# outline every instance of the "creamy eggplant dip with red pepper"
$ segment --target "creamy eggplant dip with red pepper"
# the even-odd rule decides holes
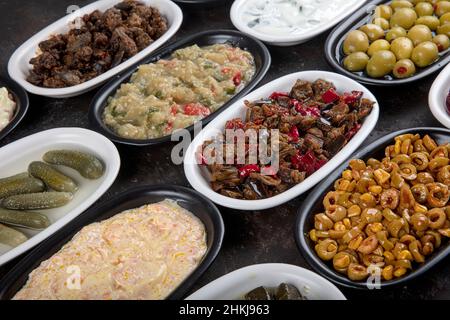
[[[20,300],[48,299],[69,300],[157,300],[166,298],[197,268],[207,251],[205,227],[197,217],[171,200],[166,200],[159,203],[146,205],[120,213],[109,219],[86,226],[68,243],[58,252],[31,273],[26,284],[13,299]]]
[[[201,47],[195,45],[175,51],[170,58],[166,60],[162,59],[154,63],[141,65],[131,78],[130,82],[123,84],[109,101],[103,115],[104,123],[118,135],[125,138],[142,140],[162,137],[170,134],[177,129],[185,128],[204,118],[217,110],[248,84],[255,74],[255,66],[253,57],[249,52],[227,44],[216,44],[211,46]]]

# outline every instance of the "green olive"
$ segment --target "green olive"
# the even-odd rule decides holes
[[[450,41],[449,37],[443,34],[441,34],[435,36],[432,41],[437,45],[439,51],[441,52],[447,50],[450,46]]]
[[[384,38],[384,30],[379,26],[375,24],[368,24],[359,28],[359,30],[364,32],[368,37],[371,42],[372,42],[378,39]]]
[[[428,66],[437,60],[439,56],[439,53],[438,48],[436,44],[430,41],[426,41],[421,43],[417,46],[413,50],[411,58],[414,63],[419,67],[424,67]]]
[[[413,6],[413,5],[410,1],[404,0],[393,0],[390,5],[394,10],[401,8],[412,8]]]
[[[391,45],[390,44],[387,40],[381,39],[374,41],[369,47],[367,53],[371,58],[375,52],[383,50],[390,50]]]
[[[372,21],[372,23],[379,26],[384,30],[388,30],[390,26],[389,23],[389,21],[383,18],[374,18]]]
[[[419,17],[426,16],[432,16],[434,12],[434,8],[432,4],[428,2],[420,2],[415,6],[415,10],[417,14]]]
[[[413,9],[409,8],[400,8],[395,11],[390,20],[390,24],[392,28],[393,27],[399,26],[403,28],[408,30],[409,29],[413,26],[417,18],[417,14]]]
[[[379,78],[384,76],[390,73],[393,69],[396,62],[396,58],[393,52],[386,50],[381,50],[383,51],[378,51],[374,53],[367,64],[366,71],[369,76],[373,78]]]
[[[439,19],[441,25],[446,25],[444,24],[450,23],[450,12],[443,14]]]
[[[445,24],[443,25],[442,25],[437,28],[437,32],[438,34],[442,34],[447,36],[450,37],[450,24]]]
[[[343,49],[345,54],[348,55],[355,52],[365,52],[368,50],[369,46],[369,39],[367,35],[363,32],[358,30],[354,30],[349,33],[344,41],[343,45]]]
[[[388,20],[391,18],[393,11],[393,9],[388,5],[380,5],[375,8],[375,15],[374,13],[375,18],[383,18]]]
[[[404,78],[410,77],[415,74],[416,70],[414,63],[409,59],[402,59],[397,62],[394,67],[393,71],[394,77],[401,79]]]
[[[423,25],[415,25],[415,26],[411,28],[408,32],[408,33],[407,37],[413,41],[414,46],[416,46],[421,43],[427,41],[431,41],[433,36],[431,31],[427,26]]]
[[[366,67],[369,60],[369,56],[366,53],[362,52],[354,52],[346,57],[343,62],[345,68],[350,71],[353,72],[363,71]]]
[[[424,25],[428,27],[429,29],[434,31],[435,30],[440,26],[440,22],[438,18],[435,16],[422,16],[417,19],[415,23],[417,25]]]
[[[435,14],[439,17],[448,12],[450,12],[450,1],[440,1],[436,3],[435,10]]]
[[[409,59],[411,56],[412,52],[414,48],[413,42],[409,38],[403,37],[402,37],[395,39],[391,44],[391,50],[395,55],[398,60],[405,59]]]
[[[387,33],[385,39],[390,42],[400,37],[405,37],[407,36],[407,32],[404,28],[400,27],[393,27],[395,28],[391,28]]]

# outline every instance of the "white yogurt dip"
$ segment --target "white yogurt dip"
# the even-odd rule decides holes
[[[0,131],[2,131],[11,121],[13,117],[15,111],[16,105],[16,103],[10,98],[8,90],[4,87],[0,89]]]

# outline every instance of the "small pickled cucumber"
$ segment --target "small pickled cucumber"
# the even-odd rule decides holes
[[[40,180],[32,177],[25,176],[22,174],[10,178],[3,179],[0,182],[0,199],[14,195],[30,193],[35,193],[44,191],[45,187],[44,183]]]
[[[65,192],[44,192],[42,193],[34,193],[18,195],[12,196],[4,199],[2,203],[3,207],[8,209],[19,210],[25,210],[48,209],[60,207],[65,205],[73,199],[73,194]]]
[[[78,187],[75,181],[50,165],[46,163],[37,161],[30,164],[28,170],[30,175],[43,181],[47,186],[47,187],[56,191],[65,192],[69,192],[73,193],[77,191]]]
[[[27,228],[34,229],[44,229],[50,225],[50,221],[47,216],[43,214],[35,212],[31,212],[11,210],[0,208],[0,223],[5,223],[3,224],[14,226]]]
[[[1,178],[0,180],[0,184],[14,180],[15,180],[23,178],[28,178],[29,176],[30,175],[26,172],[23,172],[9,177]]]
[[[67,166],[76,170],[84,177],[88,179],[98,179],[103,175],[104,171],[104,167],[101,161],[92,155],[81,152],[76,151],[64,150],[58,150],[56,151],[50,151],[46,153],[43,157],[44,161],[51,164]]]
[[[0,225],[0,243],[8,245],[12,247],[16,247],[28,240],[28,238],[22,233],[21,232],[1,224]]]

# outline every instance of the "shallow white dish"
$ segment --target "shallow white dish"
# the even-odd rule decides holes
[[[184,162],[184,168],[185,174],[192,187],[216,203],[225,207],[241,210],[261,210],[275,207],[291,200],[312,188],[346,160],[365,140],[373,130],[378,120],[379,114],[379,105],[374,95],[365,87],[353,80],[339,74],[322,71],[303,71],[282,77],[267,84],[239,100],[224,111],[199,133],[187,150]],[[223,130],[227,121],[236,118],[245,119],[246,109],[244,105],[245,100],[253,101],[270,96],[274,92],[286,92],[293,86],[297,79],[307,80],[312,82],[318,79],[323,79],[333,82],[339,92],[350,92],[354,90],[362,91],[364,97],[376,102],[371,113],[364,121],[360,130],[342,150],[337,154],[324,166],[299,184],[284,192],[271,198],[256,200],[246,200],[234,199],[221,195],[212,189],[208,180],[202,173],[201,169],[196,160],[196,152],[203,142],[211,139]]]
[[[100,0],[86,6],[75,12],[60,19],[33,36],[18,48],[11,57],[8,64],[8,70],[10,77],[17,82],[29,92],[34,94],[56,98],[62,98],[71,97],[82,94],[102,84],[110,78],[124,70],[145,57],[167,42],[177,31],[180,27],[183,19],[183,15],[181,10],[174,2],[167,0],[140,0],[147,5],[150,5],[158,9],[168,22],[168,30],[158,39],[149,46],[131,58],[95,78],[81,84],[65,88],[43,88],[29,83],[26,79],[32,67],[29,63],[30,59],[36,56],[39,49],[38,44],[53,35],[61,33],[65,33],[69,31],[71,22],[77,18],[90,13],[96,10],[105,11],[122,1],[120,0]]]
[[[42,160],[42,156],[48,151],[53,150],[66,149],[87,152],[96,156],[105,164],[105,173],[99,180],[88,180],[84,178],[76,171],[70,168],[59,166],[58,168],[78,182],[79,189],[70,203],[60,208],[38,211],[47,215],[52,223],[49,227],[41,231],[36,231],[16,228],[25,233],[30,239],[14,249],[0,243],[0,266],[20,255],[47,238],[86,210],[106,192],[115,180],[120,168],[120,157],[115,145],[103,136],[90,130],[79,128],[59,128],[45,131],[26,137],[0,148],[0,168],[1,178],[11,176],[18,173],[26,172],[30,162]]]
[[[230,17],[234,26],[240,31],[255,37],[262,41],[275,46],[292,46],[306,42],[336,25],[357,10],[364,4],[367,3],[367,0],[360,0],[353,5],[347,10],[342,12],[329,22],[323,24],[311,31],[299,34],[292,34],[283,36],[264,33],[259,32],[247,26],[242,20],[241,16],[244,11],[244,6],[248,0],[236,0],[231,7]],[[334,0],[327,0],[330,1]]]
[[[437,120],[443,125],[448,128],[450,128],[450,116],[446,110],[446,99],[449,93],[450,85],[450,64],[445,68],[443,69],[434,82],[430,90],[429,95],[429,106],[432,113]]]
[[[287,283],[293,285],[309,300],[347,300],[338,288],[326,279],[304,268],[286,264],[260,264],[243,268],[230,273],[210,283],[185,299],[188,300],[242,300],[244,295],[252,290],[261,286],[272,288],[278,287],[282,283]]]

